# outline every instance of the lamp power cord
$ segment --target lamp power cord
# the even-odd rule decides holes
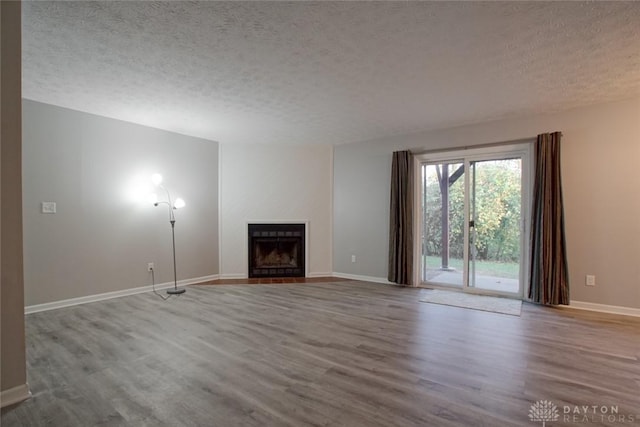
[[[156,291],[155,286],[155,276],[154,269],[150,267],[152,281],[152,285],[153,293],[165,301],[169,299],[172,295],[170,294],[166,296],[163,295]]]

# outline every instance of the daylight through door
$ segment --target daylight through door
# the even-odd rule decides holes
[[[420,166],[420,191],[419,198],[421,218],[419,242],[420,283],[456,288],[480,293],[522,296],[525,272],[523,268],[525,257],[525,220],[527,195],[528,151],[505,150],[488,154],[467,154],[461,157],[452,156],[435,158],[425,155],[419,156]]]

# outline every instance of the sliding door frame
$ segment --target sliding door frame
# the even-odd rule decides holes
[[[455,160],[463,162],[465,166],[464,180],[465,192],[470,188],[469,164],[473,161],[496,160],[520,157],[522,161],[521,181],[520,261],[519,288],[518,294],[480,289],[469,287],[469,261],[470,236],[468,224],[470,212],[469,195],[465,193],[464,204],[464,222],[465,226],[464,237],[464,265],[462,291],[473,293],[492,294],[513,297],[523,298],[527,295],[529,283],[530,247],[530,221],[533,163],[532,150],[534,139],[526,142],[509,144],[502,144],[484,147],[444,150],[414,154],[414,218],[420,220],[414,222],[414,283],[418,286],[440,287],[453,290],[460,289],[455,287],[443,286],[424,282],[422,275],[423,266],[422,247],[423,218],[422,203],[422,165]]]

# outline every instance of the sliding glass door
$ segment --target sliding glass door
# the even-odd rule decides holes
[[[452,160],[443,162],[427,163],[422,165],[422,233],[421,241],[422,245],[422,281],[431,282],[436,282],[448,285],[461,287],[464,283],[464,202],[465,188],[464,184],[465,164],[461,161]]]
[[[525,272],[523,265],[525,259],[525,216],[528,205],[527,175],[528,171],[528,149],[510,147],[485,153],[481,150],[458,154],[419,155],[420,193],[418,198],[421,222],[419,228],[420,280],[422,284],[454,287],[473,292],[517,296],[522,295]]]
[[[469,287],[478,289],[512,293],[518,293],[520,288],[519,277],[520,278],[522,206],[522,158],[511,158],[509,159],[473,161],[469,163],[470,178],[469,263]]]

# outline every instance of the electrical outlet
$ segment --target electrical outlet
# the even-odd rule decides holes
[[[352,263],[356,263],[356,255],[352,255],[351,257],[351,261]]]
[[[56,202],[42,202],[41,205],[41,212],[47,214],[55,214],[56,212]]]
[[[595,276],[593,275],[586,275],[585,285],[588,286],[594,286],[596,285],[595,280]]]
[[[149,262],[147,265],[147,269],[150,273],[153,269],[154,271],[154,264],[153,262]]]

